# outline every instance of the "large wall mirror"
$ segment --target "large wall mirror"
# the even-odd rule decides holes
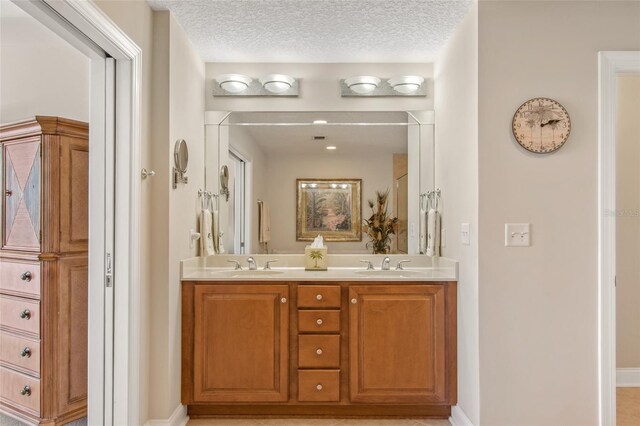
[[[221,192],[220,169],[227,165],[229,197],[217,197],[217,205],[221,240],[226,253],[302,253],[309,242],[300,238],[301,216],[307,221],[308,228],[327,231],[329,253],[371,253],[366,244],[370,238],[362,231],[362,241],[354,241],[355,225],[372,215],[368,200],[376,201],[376,191],[388,192],[388,214],[398,218],[397,233],[392,238],[389,253],[419,254],[420,239],[424,232],[420,223],[420,195],[433,189],[434,173],[433,112],[234,112],[228,113],[208,112],[206,129],[206,189],[215,193]],[[359,196],[352,188],[352,180],[358,183]],[[308,192],[308,198],[299,197],[300,191]]]

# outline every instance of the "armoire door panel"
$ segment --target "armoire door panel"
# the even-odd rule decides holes
[[[87,141],[62,137],[60,147],[60,250],[70,252],[87,250],[88,240],[88,145]]]

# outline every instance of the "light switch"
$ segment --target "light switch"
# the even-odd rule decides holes
[[[530,223],[505,223],[505,246],[522,247],[526,246],[530,246]]]
[[[464,245],[470,245],[470,224],[468,223],[462,223],[461,226],[461,243]]]

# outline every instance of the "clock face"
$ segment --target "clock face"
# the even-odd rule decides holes
[[[518,108],[513,118],[512,127],[513,133],[518,143],[524,148],[531,152],[538,153],[549,153],[557,150],[564,145],[569,136],[571,128],[571,123],[570,118],[566,110],[561,104],[554,100],[547,98],[535,98],[527,101]]]

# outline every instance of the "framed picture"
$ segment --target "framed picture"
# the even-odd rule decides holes
[[[322,235],[325,241],[362,241],[361,196],[361,179],[297,179],[297,210],[296,241],[311,241],[318,235]]]

